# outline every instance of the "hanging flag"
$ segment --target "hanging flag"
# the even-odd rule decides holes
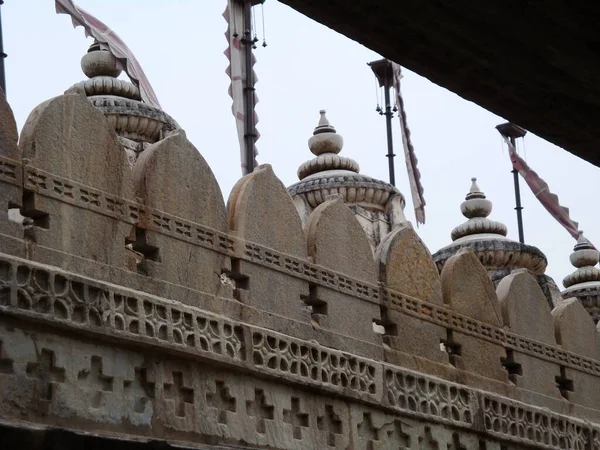
[[[513,167],[524,179],[536,197],[548,212],[576,239],[578,239],[579,233],[579,227],[578,223],[572,220],[569,215],[569,209],[560,205],[558,197],[550,191],[548,184],[538,176],[518,154],[515,148],[507,137],[503,135],[501,135],[508,146],[509,154]]]
[[[226,72],[231,80],[228,92],[233,101],[232,106],[232,112],[236,121],[236,125],[240,148],[242,175],[248,174],[248,157],[246,151],[245,134],[250,133],[255,133],[255,143],[261,135],[255,130],[246,130],[245,113],[246,109],[246,98],[244,91],[246,84],[246,53],[243,48],[244,22],[244,2],[233,0],[229,0],[223,15],[228,25],[225,35],[228,42],[228,48],[224,51],[229,63]],[[254,156],[255,160],[253,166],[257,167],[256,158],[258,151],[254,144]],[[254,126],[258,122],[258,118],[253,108],[253,114]],[[251,66],[253,67],[256,61],[253,52]],[[254,106],[259,101],[254,91]],[[256,75],[253,69],[252,73],[253,81],[257,81]]]
[[[393,86],[396,93],[396,105],[398,109],[406,166],[407,166],[408,178],[417,224],[425,224],[425,208],[426,202],[424,198],[424,190],[420,181],[421,176],[417,166],[418,161],[412,144],[410,131],[408,127],[406,114],[400,88],[400,81],[402,77],[401,68],[399,64],[390,61],[392,65],[393,73]]]
[[[55,0],[55,4],[56,12],[70,15],[74,27],[81,26],[85,29],[86,36],[92,37],[100,44],[102,49],[107,50],[117,58],[118,68],[124,70],[134,84],[140,89],[140,93],[142,100],[153,107],[160,108],[158,100],[152,88],[139,63],[131,51],[118,35],[99,20],[92,15],[76,5],[72,0]]]

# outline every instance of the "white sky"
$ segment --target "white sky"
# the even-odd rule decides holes
[[[378,54],[273,0],[268,0],[264,6],[268,47],[257,49],[258,99],[259,163],[269,163],[287,186],[297,181],[296,171],[299,165],[312,157],[306,145],[318,120],[318,109],[327,109],[329,119],[346,141],[342,154],[359,161],[361,172],[387,181],[385,118],[376,114],[375,79],[366,63],[380,58]],[[186,130],[187,135],[210,164],[226,198],[240,175],[239,150],[226,77],[224,0],[77,0],[77,4],[98,17],[119,34],[137,56],[163,107]],[[402,90],[425,191],[427,223],[417,230],[432,252],[450,243],[451,228],[464,221],[459,208],[474,176],[495,207],[490,218],[507,224],[510,238],[518,239],[514,206],[513,180],[509,158],[495,126],[505,120],[405,69]],[[93,40],[85,38],[83,28],[74,29],[68,16],[55,14],[53,0],[7,0],[2,8],[7,77],[7,94],[20,130],[32,108],[46,99],[60,94],[84,77],[78,62]],[[600,186],[598,168],[529,133],[524,142],[526,160],[548,183],[592,242],[600,243],[599,210],[594,200]],[[549,258],[548,272],[562,288],[562,278],[574,270],[568,259],[575,241],[541,206],[522,180],[521,183],[526,243],[539,247]],[[397,185],[407,198],[406,216],[415,223],[397,120],[394,121]]]

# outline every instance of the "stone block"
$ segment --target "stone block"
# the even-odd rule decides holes
[[[216,250],[228,250],[227,227],[227,215],[221,191],[209,166],[199,152],[187,139],[183,130],[148,147],[137,160],[133,170],[136,198],[147,208],[135,227],[130,228],[129,241],[134,249],[143,254],[143,259],[137,263],[137,270],[145,275],[209,294],[231,295],[231,290],[224,286],[221,275],[230,269],[229,258]],[[181,302],[196,306],[197,296],[191,293]]]
[[[252,307],[294,320],[310,322],[310,311],[301,299],[309,294],[309,283],[290,271],[289,267],[307,260],[306,239],[300,218],[285,187],[275,175],[268,164],[256,168],[254,172],[244,177],[234,186],[228,201],[229,227],[231,235],[237,237],[236,252],[240,254],[240,258],[234,260],[231,276],[236,287],[234,294],[240,301]],[[242,258],[247,248],[251,248],[254,244],[264,247],[264,251],[269,253],[268,259],[274,267],[267,267]]]
[[[43,103],[32,111],[23,129],[20,142],[24,165],[24,198],[22,214],[32,220],[32,226],[27,235],[31,243],[28,256],[35,260],[37,246],[57,250],[55,264],[64,268],[77,270],[80,266],[79,258],[84,258],[102,265],[125,267],[126,255],[124,246],[128,228],[118,217],[124,215],[124,204],[118,199],[131,197],[131,184],[130,171],[125,154],[114,133],[103,115],[82,95],[61,95]]]
[[[502,311],[504,326],[514,333],[527,338],[550,345],[556,346],[552,316],[547,299],[536,279],[526,271],[517,271],[502,279],[497,288],[497,293]],[[503,364],[509,375],[509,380],[519,387],[553,397],[560,397],[560,393],[556,385],[555,376],[561,372],[558,364],[507,348],[507,358]]]
[[[465,248],[460,250],[457,254],[449,258],[442,270],[441,276],[442,284],[442,293],[444,301],[451,310],[461,315],[494,327],[503,327],[502,318],[500,306],[492,282],[488,276],[487,272],[473,251]],[[500,345],[487,339],[483,336],[472,335],[449,329],[445,346],[450,355],[450,362],[459,369],[504,382],[508,381],[507,374],[500,362],[506,359],[505,349]]]
[[[330,199],[317,207],[310,216],[307,222],[306,229],[309,257],[315,264],[373,286],[377,284],[377,270],[370,245],[364,231],[348,207],[338,198]],[[380,322],[380,306],[378,301],[346,295],[337,289],[314,285],[311,289],[310,296],[306,301],[312,308],[314,320],[323,328],[361,340],[377,344],[381,342],[380,335],[373,332],[373,322]]]
[[[24,256],[25,252],[23,243],[15,240],[23,238],[24,230],[23,218],[19,212],[22,202],[22,181],[21,156],[18,144],[18,135],[15,118],[4,94],[0,88],[0,242],[3,252],[9,253],[19,256]]]
[[[566,350],[597,361],[600,361],[600,348],[595,326],[591,317],[576,298],[571,298],[565,300],[552,311],[554,322],[554,329],[557,343]],[[568,367],[562,366],[560,375],[555,378],[563,397],[574,403],[599,409],[600,399],[599,381],[597,376]]]
[[[383,286],[381,297],[386,300],[382,307],[382,321],[385,331],[383,339],[393,352],[386,352],[386,360],[413,368],[417,368],[412,362],[413,358],[420,357],[439,362],[448,363],[448,355],[440,350],[440,342],[446,338],[446,330],[441,326],[409,315],[399,310],[387,295],[386,289],[433,304],[443,305],[440,277],[435,264],[428,249],[409,223],[401,225],[384,238],[374,254],[379,267],[379,279]],[[408,356],[398,361],[397,351]]]

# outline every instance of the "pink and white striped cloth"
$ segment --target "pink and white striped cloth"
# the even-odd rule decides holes
[[[579,236],[579,224],[571,219],[569,213],[569,209],[560,205],[558,197],[550,191],[548,184],[533,170],[529,166],[518,154],[515,148],[507,137],[502,135],[509,149],[509,155],[513,166],[523,178],[535,196],[548,212],[577,240]]]
[[[100,44],[102,48],[112,53],[117,59],[119,68],[125,71],[131,80],[140,90],[141,97],[144,102],[156,108],[160,108],[159,102],[146,76],[139,63],[131,51],[118,35],[101,21],[75,4],[72,0],[55,0],[55,4],[56,12],[70,15],[74,27],[81,26],[85,29],[86,36],[92,37]]]
[[[246,130],[245,115],[245,110],[246,97],[244,94],[246,75],[246,54],[244,50],[242,41],[244,33],[244,2],[232,0],[228,0],[226,9],[223,14],[228,26],[225,36],[227,37],[228,46],[224,53],[229,62],[226,72],[231,80],[228,92],[233,101],[232,106],[232,112],[236,121],[236,125],[240,148],[240,153],[242,172],[245,176],[248,172],[248,165],[245,140],[245,134],[253,131],[251,130]],[[254,144],[254,156],[255,160],[253,166],[257,166],[256,158],[258,154],[256,146]],[[258,123],[258,117],[254,109],[253,114],[254,124]],[[258,104],[258,97],[254,91],[254,105]],[[260,136],[257,130],[254,130],[256,134],[255,143]],[[253,53],[252,56],[252,68],[256,61]],[[257,82],[256,73],[252,71],[254,81]]]
[[[417,224],[425,224],[425,208],[426,202],[424,196],[424,190],[421,181],[421,175],[417,165],[418,161],[414,149],[411,139],[411,134],[408,127],[406,114],[400,88],[400,81],[402,77],[401,68],[399,64],[390,61],[393,72],[393,86],[396,93],[396,107],[397,105],[401,129],[401,133],[408,178]]]

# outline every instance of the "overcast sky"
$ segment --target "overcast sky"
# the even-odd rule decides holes
[[[256,49],[259,128],[262,138],[258,141],[259,163],[269,163],[286,186],[297,181],[297,167],[312,156],[306,144],[317,122],[319,109],[327,109],[329,119],[346,141],[342,153],[360,163],[361,172],[387,181],[385,118],[375,113],[376,99],[374,77],[366,63],[381,58],[378,54],[274,0],[267,0],[264,9],[268,47]],[[224,0],[77,0],[78,4],[114,29],[136,54],[165,111],[176,119],[213,169],[226,199],[240,175],[239,150],[226,77]],[[509,158],[495,126],[505,120],[405,69],[403,94],[425,191],[427,223],[417,230],[433,253],[450,242],[451,229],[465,220],[459,209],[473,176],[495,206],[490,218],[507,224],[512,239],[518,239],[514,204],[513,180]],[[67,15],[55,15],[54,0],[7,0],[2,8],[7,77],[7,94],[20,130],[30,111],[41,102],[60,93],[85,78],[80,68],[80,59],[92,42],[81,28],[74,29]],[[520,148],[529,164],[545,179],[592,242],[600,243],[599,209],[594,199],[600,189],[599,169],[530,133]],[[548,274],[562,287],[562,278],[574,270],[568,261],[575,240],[544,210],[522,180],[521,186],[526,243],[539,247],[549,258]],[[406,217],[415,224],[402,151],[398,123],[394,120],[397,186],[407,198]]]

